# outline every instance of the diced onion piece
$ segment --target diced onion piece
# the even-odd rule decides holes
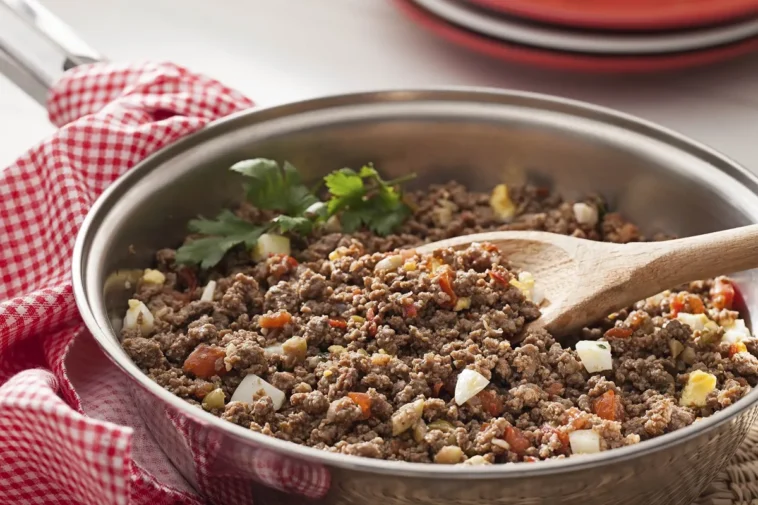
[[[428,428],[425,422],[421,419],[414,424],[412,434],[413,434],[413,438],[417,443],[421,443],[428,432]]]
[[[216,281],[210,280],[204,289],[200,299],[201,301],[210,302],[212,301],[215,293],[216,285],[217,285]]]
[[[283,345],[281,344],[275,344],[264,348],[264,353],[268,356],[275,354],[283,355],[284,354]]]
[[[285,355],[294,357],[298,361],[306,359],[307,354],[307,340],[303,337],[293,336],[285,341],[282,345],[282,351]]]
[[[285,393],[254,374],[248,374],[237,387],[232,396],[231,401],[237,401],[245,403],[252,403],[254,395],[262,390],[265,394],[271,398],[275,410],[279,410],[283,404],[285,399]]]
[[[673,358],[677,358],[685,349],[682,343],[675,339],[671,339],[669,342],[669,347],[671,354]]]
[[[142,277],[143,282],[150,284],[161,285],[165,283],[165,275],[158,270],[152,269],[145,269],[144,273]]]
[[[573,204],[573,212],[576,219],[579,224],[594,227],[598,223],[599,217],[597,208],[582,202]]]
[[[423,399],[419,399],[411,403],[406,404],[399,408],[391,417],[392,431],[392,435],[396,436],[406,431],[415,425],[421,418],[423,413],[424,401]]]
[[[571,448],[573,454],[592,454],[600,452],[600,435],[593,430],[590,429],[586,430],[577,430],[569,433],[569,441]]]
[[[452,445],[448,446],[445,446],[440,449],[435,456],[434,461],[437,464],[456,464],[460,463],[465,459],[465,455],[460,447]]]
[[[694,331],[700,330],[701,331],[705,329],[707,324],[709,321],[708,317],[704,314],[695,314],[683,313],[681,312],[677,314],[677,320],[684,324],[688,325]]]
[[[123,328],[128,329],[135,329],[139,327],[143,335],[147,335],[153,330],[154,324],[154,318],[152,314],[143,302],[135,299],[130,299],[128,302],[128,308],[123,321]]]
[[[377,263],[375,267],[375,271],[380,271],[395,270],[402,266],[404,262],[404,258],[400,255],[391,255],[381,260]]]
[[[689,376],[688,381],[683,390],[680,400],[680,406],[693,406],[702,407],[706,405],[706,401],[708,394],[716,388],[717,382],[715,375],[698,370],[694,370]]]
[[[454,309],[454,311],[461,311],[470,308],[471,302],[471,298],[469,297],[460,297],[456,302]]]
[[[478,466],[488,465],[492,464],[481,455],[475,455],[463,462],[462,465],[469,466]]]
[[[224,407],[225,395],[221,388],[218,388],[206,394],[202,402],[202,406],[208,410],[217,409],[221,409]]]
[[[732,344],[733,343],[741,342],[748,339],[752,338],[750,331],[746,326],[745,321],[741,319],[737,319],[730,324],[724,327],[726,330],[722,339],[722,341]]]
[[[495,187],[492,192],[489,203],[492,210],[496,217],[501,221],[508,221],[512,219],[516,212],[516,207],[510,197],[509,192],[509,187],[505,184],[500,184]]]
[[[458,376],[455,389],[455,401],[458,406],[463,405],[470,399],[486,388],[489,383],[489,380],[479,373],[470,369],[464,369]]]
[[[576,345],[576,350],[585,369],[590,373],[594,373],[612,369],[612,357],[610,343],[602,341],[579,341]]]
[[[287,255],[291,254],[290,240],[286,237],[278,234],[267,233],[260,236],[252,252],[252,256],[255,261],[261,261],[272,255],[280,254]]]

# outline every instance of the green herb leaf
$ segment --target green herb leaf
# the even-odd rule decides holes
[[[378,234],[385,235],[392,233],[410,216],[411,212],[407,205],[402,201],[400,193],[393,186],[409,178],[415,177],[415,174],[397,181],[384,181],[372,165],[366,165],[357,172],[346,168],[325,176],[325,183],[331,195],[328,205],[329,214],[334,215],[341,211],[340,220],[343,230],[348,233],[354,232],[362,227],[366,227]]]
[[[282,233],[292,232],[304,235],[311,233],[313,226],[313,221],[312,221],[306,217],[296,217],[284,215],[281,215],[276,217],[271,221],[275,226]]]
[[[235,246],[242,244],[249,248],[253,247],[260,236],[267,230],[267,226],[257,225],[238,217],[228,210],[224,210],[213,220],[201,218],[190,221],[188,227],[192,232],[205,234],[210,236],[193,240],[176,250],[176,262],[184,264],[199,264],[204,269],[210,268],[218,264],[226,253]]]
[[[289,215],[299,215],[306,209],[319,201],[306,186],[301,183],[300,176],[296,168],[286,161],[281,168],[276,161],[262,158],[241,161],[233,165],[231,169],[251,179],[245,186],[248,201],[257,208],[262,209],[279,211]]]

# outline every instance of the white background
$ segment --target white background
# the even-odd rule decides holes
[[[71,25],[88,42],[112,60],[170,60],[205,73],[239,89],[263,105],[340,92],[406,86],[473,85],[520,89],[557,94],[610,106],[663,124],[708,144],[758,172],[758,55],[707,68],[665,75],[603,77],[545,71],[510,65],[459,49],[421,30],[404,18],[389,0],[42,0],[45,5]],[[0,76],[0,167],[9,164],[15,157],[52,130],[42,109]]]

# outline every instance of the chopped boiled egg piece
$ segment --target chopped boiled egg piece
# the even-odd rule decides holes
[[[737,343],[752,338],[750,331],[746,326],[745,321],[741,319],[737,319],[730,324],[724,326],[725,332],[722,341],[729,343]]]
[[[598,433],[590,429],[583,430],[577,430],[569,433],[569,442],[573,454],[591,454],[600,452],[600,437]]]
[[[683,390],[680,400],[680,405],[689,407],[693,406],[702,407],[706,405],[706,399],[709,393],[715,389],[717,384],[717,378],[712,374],[700,371],[695,369],[689,376],[688,381]]]
[[[261,391],[272,400],[274,409],[279,410],[283,404],[285,399],[285,393],[254,374],[248,374],[241,382],[232,395],[231,401],[237,401],[245,403],[252,403],[255,395]]]
[[[290,255],[291,251],[290,242],[289,238],[281,235],[270,233],[265,233],[260,236],[252,252],[252,256],[255,261],[261,261],[272,255],[279,254]]]
[[[145,269],[142,279],[144,283],[159,285],[164,284],[166,279],[164,274],[158,270],[152,269]]]
[[[576,221],[580,224],[594,227],[598,223],[599,217],[597,208],[582,202],[573,204],[573,211]]]
[[[688,325],[693,331],[702,330],[706,329],[706,326],[710,321],[705,314],[697,314],[683,313],[681,312],[677,314],[677,320],[683,324]]]
[[[217,283],[216,281],[210,280],[204,289],[202,294],[200,300],[209,302],[213,301],[213,299]]]
[[[505,184],[499,184],[493,190],[490,199],[490,206],[497,218],[502,221],[508,221],[512,219],[516,212],[516,207],[509,195],[509,187]]]
[[[590,373],[594,373],[612,369],[612,360],[611,347],[608,342],[600,341],[579,341],[576,345],[576,350],[585,369]]]
[[[152,314],[144,303],[135,299],[130,299],[128,302],[128,308],[123,321],[123,329],[134,329],[139,328],[144,336],[148,334],[153,330],[154,324],[154,318]]]
[[[464,369],[458,376],[455,389],[455,401],[458,406],[462,405],[486,388],[490,381],[487,378],[475,371],[470,369]]]

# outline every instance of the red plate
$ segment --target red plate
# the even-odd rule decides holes
[[[416,5],[412,0],[394,0],[398,7],[415,22],[439,36],[458,45],[502,60],[556,69],[576,70],[603,73],[637,73],[674,70],[705,65],[734,58],[758,50],[758,37],[749,38],[732,44],[699,51],[666,54],[651,56],[604,56],[554,51],[509,43],[460,28],[432,14]]]
[[[538,21],[579,27],[613,29],[646,30],[680,28],[716,24],[758,14],[758,0],[466,0],[470,3],[489,9]]]

